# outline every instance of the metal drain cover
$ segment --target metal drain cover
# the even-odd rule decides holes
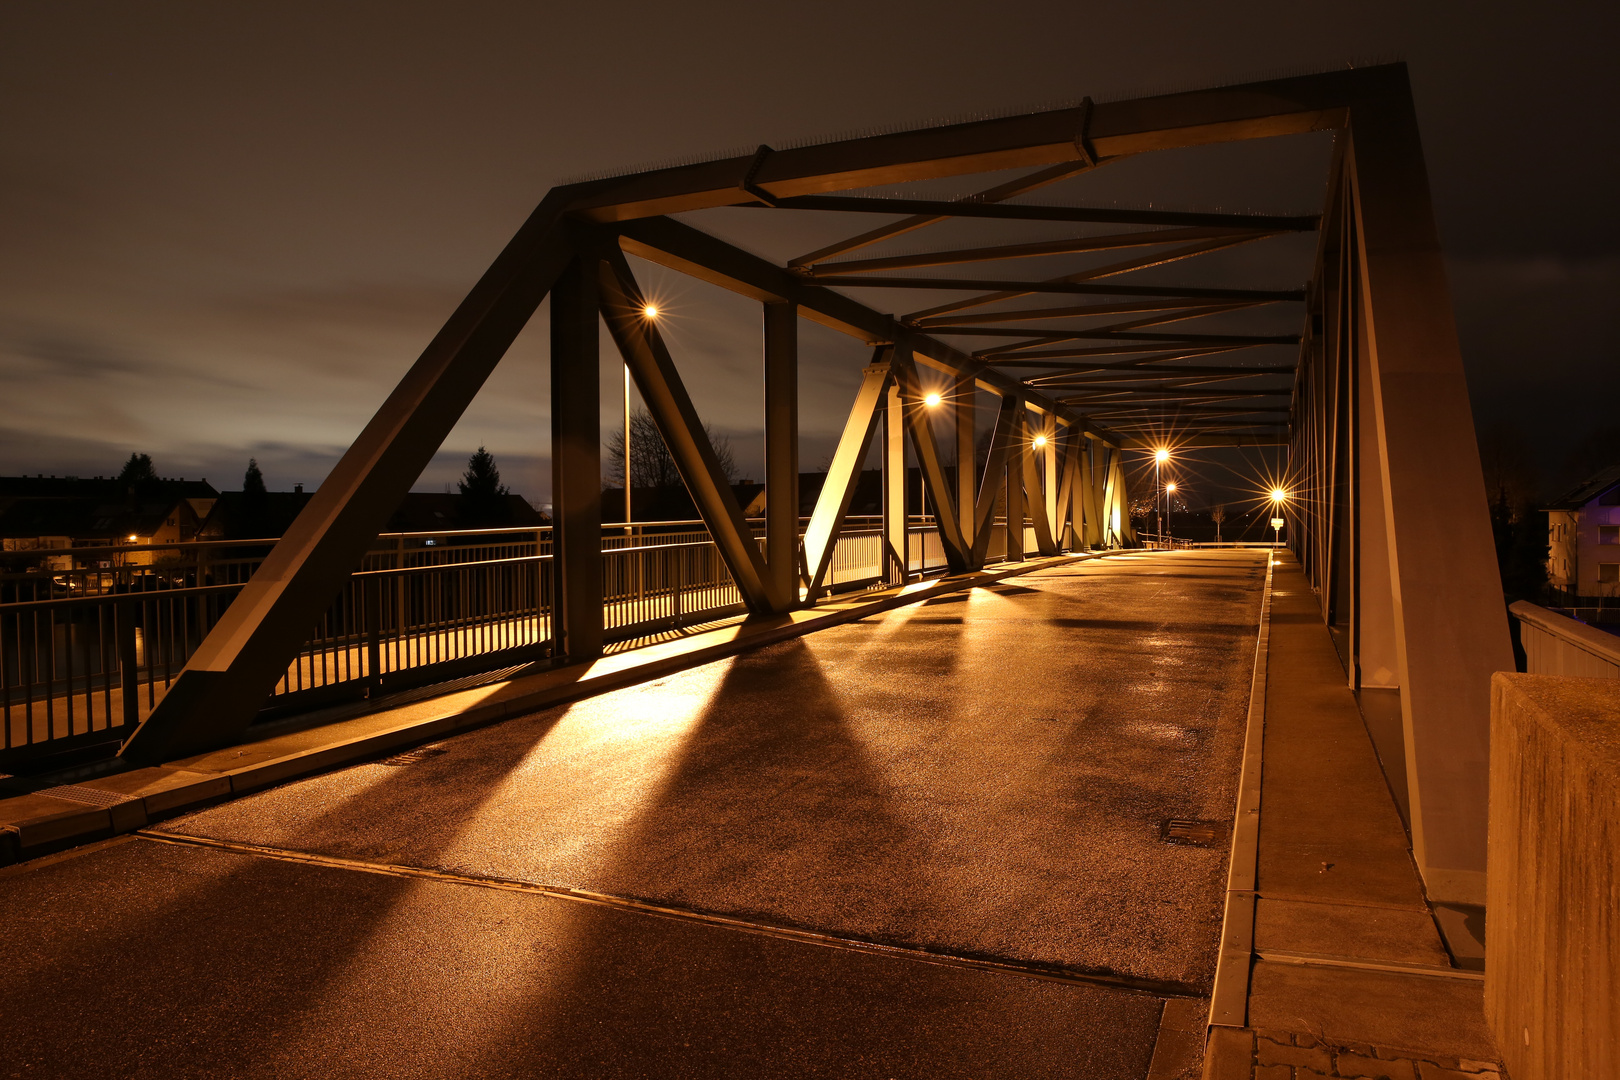
[[[1172,818],[1161,822],[1159,831],[1161,840],[1168,843],[1209,848],[1219,847],[1224,837],[1225,829],[1222,823],[1214,821]]]
[[[406,766],[418,763],[431,757],[447,753],[445,749],[432,746],[425,746],[380,760],[378,764],[394,767]]]
[[[75,785],[65,785],[41,789],[36,793],[64,800],[100,808],[109,808],[129,800],[130,796],[121,793],[90,787]]]

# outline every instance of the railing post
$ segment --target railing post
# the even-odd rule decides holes
[[[137,600],[126,599],[115,606],[115,633],[118,656],[123,720],[124,725],[132,727],[139,721],[139,689],[135,627]]]
[[[363,599],[365,607],[367,653],[367,687],[374,692],[381,689],[382,682],[382,605],[380,580],[374,576],[367,576],[363,581]]]

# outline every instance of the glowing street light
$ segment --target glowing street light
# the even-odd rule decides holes
[[[1165,530],[1164,526],[1165,516],[1164,511],[1160,510],[1161,500],[1166,500],[1162,484],[1162,467],[1170,460],[1170,453],[1167,448],[1161,447],[1154,452],[1156,493],[1156,502],[1155,507],[1161,516],[1158,523],[1161,535]]]
[[[650,320],[658,318],[659,310],[654,304],[646,304],[643,309],[642,312],[645,317]]]
[[[1270,520],[1271,526],[1274,530],[1274,548],[1280,546],[1280,531],[1286,521],[1282,515],[1282,508],[1288,497],[1288,493],[1280,487],[1274,487],[1270,493],[1270,498],[1273,508],[1273,515]]]
[[[941,404],[942,399],[940,393],[928,393],[924,399],[924,403],[929,407],[936,407]]]
[[[1038,448],[1044,447],[1047,442],[1047,438],[1044,434],[1036,435],[1033,441],[1033,445]]]
[[[1172,480],[1165,485],[1165,532],[1167,536],[1172,536],[1172,530],[1170,526],[1170,513],[1171,501],[1170,497],[1177,491],[1177,484]]]
[[[1172,481],[1166,485],[1166,492],[1169,494],[1174,494],[1177,489],[1176,483]]]

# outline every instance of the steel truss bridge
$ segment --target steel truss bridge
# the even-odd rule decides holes
[[[1131,543],[1122,454],[1155,444],[1170,426],[1180,447],[1287,445],[1290,541],[1338,635],[1351,685],[1399,691],[1414,847],[1431,899],[1482,902],[1484,883],[1489,673],[1512,667],[1478,456],[1413,105],[1404,65],[1384,66],[1076,107],[753,154],[554,188],[462,301],[122,750],[135,762],[226,744],[246,730],[393,511],[541,303],[549,298],[553,495],[553,645],[560,662],[589,662],[604,648],[599,322],[604,322],[675,460],[740,602],[759,618],[816,602],[873,438],[880,438],[886,480],[881,536],[891,578],[900,572],[908,446],[935,512],[931,525],[949,573],[981,567],[997,513],[1028,523],[1031,546],[1042,554]],[[762,537],[755,537],[730,491],[629,256],[678,271],[758,302],[763,323],[765,464],[769,496]],[[1327,130],[1336,133],[1325,202],[1318,216],[1245,215],[1045,205],[1013,200],[1139,154]],[[810,319],[872,349],[828,474],[808,526],[798,514],[798,327]],[[1140,273],[1289,234],[1315,231],[1318,246],[1309,285],[1299,290],[1145,284]],[[743,207],[762,223],[786,212],[867,215],[872,227],[830,246],[777,263],[693,226],[679,215]],[[1190,320],[1264,306],[1289,305],[1297,312],[1297,334],[1203,333],[1187,331]],[[971,222],[1002,239],[922,253],[900,251],[891,242],[947,222]],[[927,197],[919,188],[984,173],[1020,175],[958,199]],[[975,414],[993,404],[994,428],[985,467],[975,467]],[[1073,260],[1076,269],[1025,276],[1008,274],[1022,259]],[[929,295],[921,310],[885,314],[885,297]],[[1076,235],[1029,242],[1029,222],[1062,227]],[[1025,529],[1005,530],[1007,558],[1020,558]]]

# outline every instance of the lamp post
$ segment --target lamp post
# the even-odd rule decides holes
[[[1172,481],[1165,485],[1165,534],[1168,541],[1173,545],[1173,539],[1172,530],[1170,524],[1170,504],[1171,498],[1177,489],[1176,483]]]
[[[1273,515],[1269,521],[1274,531],[1274,550],[1280,546],[1280,529],[1284,526],[1283,506],[1287,499],[1287,492],[1279,487],[1274,487],[1270,493]]]
[[[1162,478],[1162,467],[1170,458],[1169,450],[1162,447],[1156,450],[1154,455],[1155,467],[1155,480],[1156,490],[1155,513],[1159,519],[1156,523],[1159,534],[1163,534],[1163,517],[1160,508],[1160,501],[1163,497]]]

